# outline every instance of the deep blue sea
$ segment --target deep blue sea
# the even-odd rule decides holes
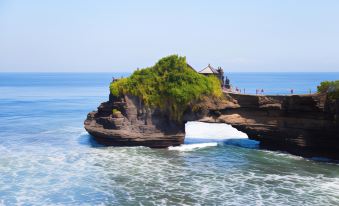
[[[275,152],[258,149],[258,142],[248,140],[246,135],[227,125],[189,122],[186,126],[187,139],[185,145],[166,149],[153,149],[142,147],[104,147],[96,144],[83,128],[83,122],[88,112],[94,110],[102,102],[107,100],[109,91],[108,87],[112,77],[119,77],[129,75],[122,73],[0,73],[0,205],[219,205],[270,205],[274,206],[293,205],[339,205],[339,164],[306,159],[281,152]],[[255,89],[264,89],[266,94],[289,94],[291,88],[296,93],[307,93],[316,91],[316,87],[322,80],[339,80],[339,73],[232,73],[227,75],[234,87],[245,88],[247,93],[255,93]]]

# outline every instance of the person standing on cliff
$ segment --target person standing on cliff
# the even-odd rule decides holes
[[[291,89],[291,95],[293,95],[294,91],[295,90]]]
[[[264,94],[264,90],[262,88],[261,90],[261,94],[263,95]]]

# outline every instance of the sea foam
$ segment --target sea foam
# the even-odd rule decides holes
[[[212,139],[216,140],[235,139],[244,139],[248,138],[247,134],[241,132],[234,128],[230,125],[222,123],[214,123],[192,122],[187,122],[185,126],[186,138],[193,139]]]
[[[218,145],[219,144],[215,142],[211,142],[209,143],[203,143],[189,144],[185,144],[178,146],[176,146],[172,147],[172,146],[168,148],[169,150],[186,151],[192,151],[192,150],[204,148],[209,147],[213,147]]]
[[[259,143],[256,141],[248,139],[248,137],[245,133],[241,132],[234,128],[230,125],[221,123],[213,123],[193,122],[189,122],[185,124],[186,135],[185,140],[185,144],[175,147],[170,147],[169,150],[188,151],[192,151],[192,150],[215,146],[220,145],[232,145],[249,148],[257,148]]]

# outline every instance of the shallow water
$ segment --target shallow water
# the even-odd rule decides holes
[[[72,74],[71,77],[63,74],[0,74],[0,205],[172,205],[339,205],[339,164],[313,161],[288,154],[257,149],[257,142],[247,140],[245,135],[238,132],[227,126],[214,125],[208,126],[197,123],[188,123],[186,145],[170,149],[151,149],[143,147],[125,148],[103,147],[95,143],[83,128],[83,122],[88,112],[95,109],[100,102],[107,100],[109,82],[112,75],[106,74]]]

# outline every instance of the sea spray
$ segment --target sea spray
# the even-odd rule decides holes
[[[220,145],[232,145],[249,148],[258,148],[259,142],[254,140],[250,140],[246,134],[237,130],[230,125],[221,123],[214,123],[192,122],[188,122],[186,125],[186,133],[185,144],[190,144],[213,143],[217,143]]]
[[[241,132],[234,128],[230,125],[222,123],[215,123],[193,122],[187,122],[185,126],[186,138],[193,139],[212,139],[216,140],[237,139],[247,139],[248,137],[245,133]]]
[[[218,145],[219,144],[215,142],[211,142],[209,143],[203,143],[189,144],[185,144],[178,146],[174,146],[174,147],[172,146],[168,148],[169,150],[186,151],[192,151],[192,150],[204,148],[209,147],[214,147]]]

